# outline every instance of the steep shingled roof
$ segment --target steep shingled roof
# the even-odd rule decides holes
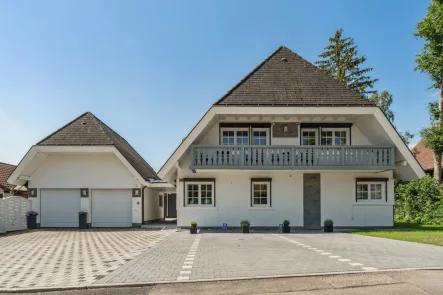
[[[151,178],[160,179],[152,168],[135,150],[126,140],[90,112],[86,112],[39,142],[36,144],[43,146],[52,146],[56,145],[65,146],[114,146],[142,177],[147,181]]]
[[[423,170],[427,171],[435,169],[434,168],[434,160],[433,151],[427,148],[423,143],[424,139],[423,138],[414,146],[413,151],[416,151],[416,156],[415,156],[417,160],[421,166]],[[443,164],[443,159],[442,161],[442,166]]]
[[[287,48],[283,46],[281,46],[214,104],[217,105],[285,105],[308,106],[375,106],[372,102],[365,98],[342,83],[329,76],[312,64]]]
[[[15,169],[17,167],[14,165],[4,163],[0,162],[0,188],[1,188],[8,191],[14,189],[15,187],[15,185],[10,184],[6,181]]]

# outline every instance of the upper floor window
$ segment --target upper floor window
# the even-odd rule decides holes
[[[339,146],[343,145],[347,145],[348,141],[348,134],[347,129],[322,129],[321,132],[321,145],[331,146],[332,145]]]
[[[252,144],[255,145],[268,145],[268,130],[266,129],[256,128],[252,130],[253,136],[253,140]]]
[[[223,145],[248,145],[249,143],[249,130],[247,129],[230,129],[222,128],[221,131],[221,141]]]
[[[315,129],[304,129],[306,130],[302,130],[302,140],[301,145],[317,145],[317,130]]]

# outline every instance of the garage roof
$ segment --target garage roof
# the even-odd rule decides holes
[[[160,179],[152,168],[135,150],[126,140],[90,112],[86,112],[77,118],[67,124],[36,144],[42,146],[114,146],[140,175],[147,181],[151,179]]]

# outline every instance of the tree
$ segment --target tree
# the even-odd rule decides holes
[[[376,104],[382,111],[390,122],[393,123],[394,119],[394,114],[390,109],[391,103],[392,105],[393,99],[392,94],[390,94],[386,89],[379,94],[379,93],[380,92],[376,91],[369,97],[369,100]]]
[[[440,120],[441,112],[439,108],[438,109],[439,104],[435,102],[428,103],[428,110],[430,118],[430,127],[424,128],[420,131],[421,135],[424,139],[423,144],[429,149],[433,150],[434,156],[434,177],[440,184],[441,180],[441,164],[443,149],[443,125]]]
[[[342,34],[343,30],[341,28],[335,32],[335,36],[329,39],[330,44],[324,48],[324,52],[318,56],[322,59],[314,63],[326,73],[341,82],[346,84],[350,88],[356,91],[366,97],[370,94],[376,92],[371,90],[374,84],[379,79],[372,79],[367,74],[373,70],[373,68],[364,68],[362,67],[366,60],[366,56],[359,56],[357,45],[354,45],[354,38],[350,37],[343,37]]]
[[[440,98],[438,104],[439,115],[438,122],[433,122],[431,127],[422,130],[422,136],[430,136],[430,138],[426,138],[424,142],[428,142],[428,147],[434,151],[434,176],[440,183],[441,179],[441,162],[443,149],[439,149],[443,144],[443,139],[440,125],[443,121],[443,0],[432,0],[425,18],[417,24],[417,29],[415,36],[422,38],[425,42],[421,52],[416,57],[416,61],[417,65],[415,69],[427,74],[432,82],[430,88],[436,88],[440,87]]]

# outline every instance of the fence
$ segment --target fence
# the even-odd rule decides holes
[[[27,229],[27,212],[31,210],[31,203],[28,199],[18,196],[12,196],[0,200],[0,233],[5,233],[11,231],[23,230]]]

